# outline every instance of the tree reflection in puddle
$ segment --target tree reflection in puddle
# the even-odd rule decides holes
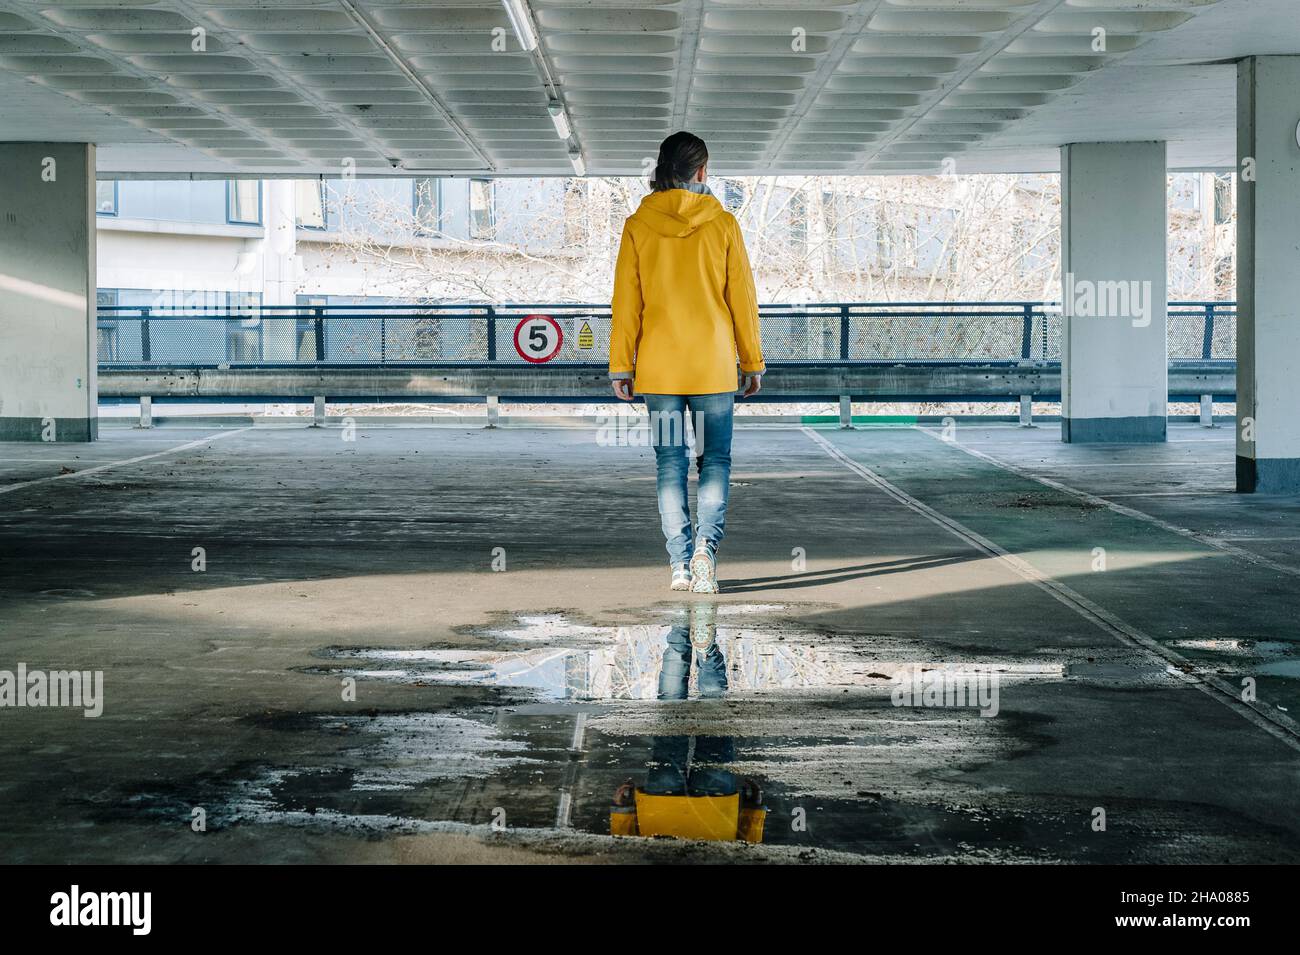
[[[549,699],[590,700],[649,700],[657,698],[665,664],[679,667],[686,647],[708,654],[707,682],[721,672],[723,683],[738,691],[862,685],[888,678],[893,674],[876,673],[856,655],[799,642],[797,632],[762,630],[742,625],[718,627],[718,605],[701,602],[681,607],[680,622],[583,629],[583,636],[603,635],[601,645],[581,647],[550,646],[479,650],[457,649],[401,650],[346,648],[327,651],[332,658],[369,664],[330,671],[338,675],[416,683],[456,683],[530,689]],[[699,670],[687,667],[690,676],[686,698],[700,696]],[[547,630],[559,629],[548,619]]]

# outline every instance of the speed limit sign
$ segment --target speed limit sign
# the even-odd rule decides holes
[[[514,334],[514,343],[517,353],[525,360],[531,363],[544,363],[554,358],[559,352],[563,343],[563,334],[560,326],[551,316],[536,314],[526,316],[517,324]]]

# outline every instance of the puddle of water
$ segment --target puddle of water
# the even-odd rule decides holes
[[[456,826],[494,826],[551,851],[608,851],[613,830],[661,837],[650,843],[621,843],[637,856],[662,859],[708,859],[701,844],[687,841],[705,825],[725,842],[753,841],[751,861],[765,853],[834,851],[870,859],[1131,862],[1172,860],[1163,854],[1222,856],[1225,822],[1185,806],[1125,805],[1125,839],[1094,842],[1077,837],[1089,817],[1091,801],[972,789],[933,773],[936,759],[974,764],[1002,760],[1032,745],[1028,738],[975,719],[963,732],[974,735],[958,746],[956,737],[919,759],[916,726],[902,726],[888,706],[856,713],[875,727],[866,737],[845,731],[834,712],[807,713],[803,723],[827,728],[829,736],[773,735],[774,725],[752,735],[607,733],[587,719],[593,708],[543,705],[479,720],[453,716],[316,717],[293,724],[298,731],[356,733],[358,744],[311,768],[273,769],[228,789],[220,823],[294,824],[327,830],[375,833],[457,831]],[[635,829],[612,805],[629,797]],[[1257,837],[1253,831],[1231,833],[1237,847]],[[701,809],[700,797],[718,800]]]
[[[1255,672],[1263,675],[1293,678],[1300,678],[1300,660],[1285,660],[1268,663],[1256,668]]]
[[[609,628],[580,625],[570,621],[561,614],[540,614],[517,616],[517,625],[509,628],[494,628],[491,632],[494,637],[507,640],[534,641],[549,641],[561,639],[600,639],[608,632]]]
[[[1286,641],[1255,640],[1250,638],[1224,637],[1225,638],[1189,639],[1174,642],[1174,646],[1187,651],[1194,660],[1207,663],[1209,668],[1221,674],[1245,675],[1275,677],[1290,680],[1300,679],[1300,657],[1296,653],[1299,644]]]
[[[350,651],[345,656],[377,663],[393,660],[421,666],[345,668],[341,675],[419,683],[449,683],[530,689],[550,699],[591,700],[649,700],[658,698],[666,656],[670,666],[678,656],[699,653],[709,661],[713,685],[706,678],[705,695],[722,680],[723,689],[757,690],[864,685],[893,677],[864,662],[806,645],[782,642],[744,630],[724,634],[703,652],[692,647],[689,634],[667,626],[619,627],[610,646],[596,649],[555,647],[517,651],[484,650]],[[700,696],[699,670],[692,667],[687,697]]]
[[[585,625],[571,621],[563,613],[545,613],[541,614],[518,615],[512,625],[492,627],[484,632],[493,639],[535,642],[565,640],[585,641],[592,640],[608,640],[617,634],[618,627]],[[698,614],[701,608],[716,617],[773,613],[785,610],[787,606],[780,604],[699,604],[665,608],[657,614],[666,617],[684,617],[690,614],[693,607]]]
[[[1295,650],[1295,645],[1284,641],[1258,641],[1247,638],[1210,638],[1206,639],[1191,639],[1172,641],[1172,647],[1203,652],[1248,656],[1275,656],[1288,655]]]
[[[529,761],[520,755],[529,748],[523,741],[498,738],[491,727],[478,721],[448,714],[430,713],[380,715],[373,717],[318,717],[322,730],[331,733],[356,733],[367,752],[367,760],[352,775],[352,789],[356,791],[398,790],[439,779],[461,779],[486,776]]]
[[[435,649],[333,648],[324,655],[361,664],[327,671],[335,675],[419,684],[458,684],[524,689],[555,700],[629,700],[682,699],[715,696],[727,691],[762,691],[845,687],[892,687],[896,679],[918,666],[953,677],[996,672],[1002,677],[1062,679],[1065,671],[1062,664],[999,662],[985,664],[878,660],[862,654],[816,644],[817,635],[807,631],[718,624],[717,619],[779,610],[781,605],[721,605],[698,603],[665,613],[676,623],[591,628],[571,623],[561,615],[521,617],[518,627],[494,631],[501,636],[525,642],[547,641],[548,646],[519,649]],[[600,637],[601,646],[554,646],[559,639]]]
[[[893,704],[890,691],[917,668],[953,676],[997,673],[1004,683],[1066,679],[1066,666],[1054,662],[933,660],[927,643],[885,635],[828,635],[780,625],[772,616],[784,606],[694,603],[652,611],[644,623],[619,628],[579,625],[560,613],[525,616],[492,633],[492,644],[451,648],[334,648],[321,653],[333,664],[315,672],[398,681],[526,689],[536,699],[448,712],[290,713],[252,717],[260,728],[312,736],[295,766],[272,762],[221,780],[218,797],[180,792],[163,806],[216,804],[218,824],[276,823],[358,832],[454,831],[444,827],[500,826],[525,842],[561,851],[609,851],[608,838],[619,832],[670,837],[624,846],[645,859],[703,859],[697,837],[762,842],[753,852],[845,852],[869,859],[1133,862],[1135,845],[1143,859],[1221,858],[1222,819],[1190,819],[1186,807],[1128,806],[1121,815],[1132,839],[1081,842],[1094,799],[1027,795],[989,784],[979,773],[1051,744],[1033,710],[985,719],[974,705]],[[1161,678],[1161,668],[1101,659],[1069,666],[1069,676],[1121,682]],[[748,692],[856,686],[860,692],[745,696]],[[152,804],[143,796],[132,811]]]
[[[1176,673],[1173,667],[1153,662],[1140,664],[1108,661],[1085,663],[1072,663],[1066,668],[1069,676],[1106,683],[1130,685],[1135,684],[1168,684]]]
[[[607,732],[594,707],[543,705],[464,716],[430,713],[288,717],[274,724],[280,730],[345,737],[349,743],[333,755],[296,768],[272,767],[228,786],[215,817],[223,823],[290,823],[337,830],[432,831],[448,825],[495,825],[543,833],[553,842],[612,835],[611,804],[627,781],[641,794],[639,834],[669,837],[690,852],[685,840],[700,829],[700,795],[717,799],[711,819],[715,837],[737,843],[744,836],[768,846],[938,858],[969,849],[1014,858],[1050,859],[1048,828],[1060,841],[1075,827],[1046,818],[1033,822],[1020,812],[1005,817],[989,806],[976,813],[938,803],[934,780],[899,791],[900,775],[881,760],[887,747],[903,747],[916,760],[915,730],[886,704],[842,724],[831,712],[779,718],[757,734]],[[964,759],[982,761],[1003,756],[1019,746],[988,722],[976,719],[967,727]],[[789,730],[806,723],[825,728],[826,736],[790,735]],[[904,761],[903,778],[920,771],[932,760]],[[741,802],[763,825],[742,825]],[[853,728],[861,718],[875,728],[865,733]],[[949,726],[943,754],[952,756]],[[924,791],[921,802],[912,799],[913,789]],[[717,813],[730,813],[717,828]]]

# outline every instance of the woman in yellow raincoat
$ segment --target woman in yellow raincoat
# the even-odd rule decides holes
[[[641,394],[650,413],[651,439],[656,452],[658,504],[672,572],[671,589],[717,593],[716,553],[723,536],[729,485],[734,399],[743,375],[743,397],[758,393],[764,369],[755,286],[739,225],[706,186],[708,154],[704,141],[684,130],[663,140],[649,194],[625,224],[615,270],[609,368],[615,394],[625,401]],[[688,508],[686,419],[692,420],[699,473],[696,528]]]

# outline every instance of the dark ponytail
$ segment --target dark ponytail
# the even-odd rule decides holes
[[[708,153],[706,145],[702,139],[687,131],[679,131],[668,136],[661,144],[650,188],[657,192],[680,187],[684,183],[689,182],[708,161]]]

